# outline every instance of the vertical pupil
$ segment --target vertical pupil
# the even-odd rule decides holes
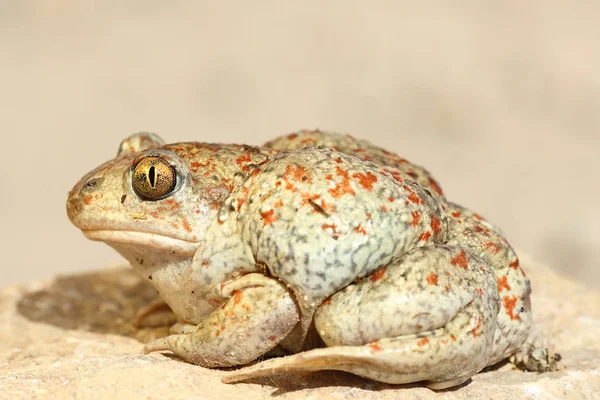
[[[156,173],[154,165],[149,168],[149,172],[148,176],[150,184],[153,187],[155,187],[155,177],[156,179],[155,173]]]

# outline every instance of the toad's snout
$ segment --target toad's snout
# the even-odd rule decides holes
[[[95,201],[99,200],[103,197],[102,190],[103,183],[105,178],[98,176],[92,176],[94,177],[85,178],[78,182],[69,193],[67,204],[67,213],[69,218],[73,224],[79,227],[78,221],[80,216],[88,207],[92,206]]]

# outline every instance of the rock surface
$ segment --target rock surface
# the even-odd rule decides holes
[[[562,357],[563,371],[543,373],[523,372],[506,363],[480,373],[460,387],[436,393],[419,384],[394,386],[371,382],[345,373],[329,371],[301,376],[282,375],[250,383],[227,385],[220,382],[223,371],[206,369],[185,363],[167,354],[141,355],[142,342],[165,333],[165,328],[136,330],[132,325],[137,310],[155,298],[154,290],[127,269],[111,269],[90,274],[61,277],[54,281],[0,289],[0,399],[33,398],[124,399],[241,399],[267,398],[298,399],[324,398],[339,399],[432,399],[439,398],[462,399],[485,398],[512,399],[531,398],[600,399],[600,294],[586,289],[581,285],[558,276],[547,268],[528,259],[521,260],[533,284],[534,335],[549,342]]]

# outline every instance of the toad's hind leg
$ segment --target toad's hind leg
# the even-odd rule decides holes
[[[459,247],[433,246],[416,249],[370,276],[344,289],[325,301],[315,315],[315,326],[326,344],[331,347],[312,350],[287,357],[269,360],[228,374],[222,380],[228,383],[283,372],[301,372],[331,369],[346,371],[378,381],[395,384],[424,381],[433,389],[440,389],[461,384],[484,367],[490,355],[498,310],[497,282],[495,276],[479,258],[469,254]]]

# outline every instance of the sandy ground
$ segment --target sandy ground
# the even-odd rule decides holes
[[[600,3],[583,0],[560,1],[446,2],[371,1],[367,3],[346,1],[259,2],[157,1],[32,1],[0,1],[0,128],[2,156],[0,163],[0,250],[2,255],[0,285],[33,280],[67,272],[89,270],[122,260],[105,245],[87,241],[67,220],[64,204],[68,190],[84,173],[114,155],[121,138],[140,129],[156,131],[169,141],[201,140],[258,144],[276,135],[303,128],[333,129],[368,139],[431,169],[450,199],[474,209],[503,228],[512,243],[570,277],[576,277],[592,287],[600,289],[600,208],[598,204],[600,160],[600,48],[598,44]]]

